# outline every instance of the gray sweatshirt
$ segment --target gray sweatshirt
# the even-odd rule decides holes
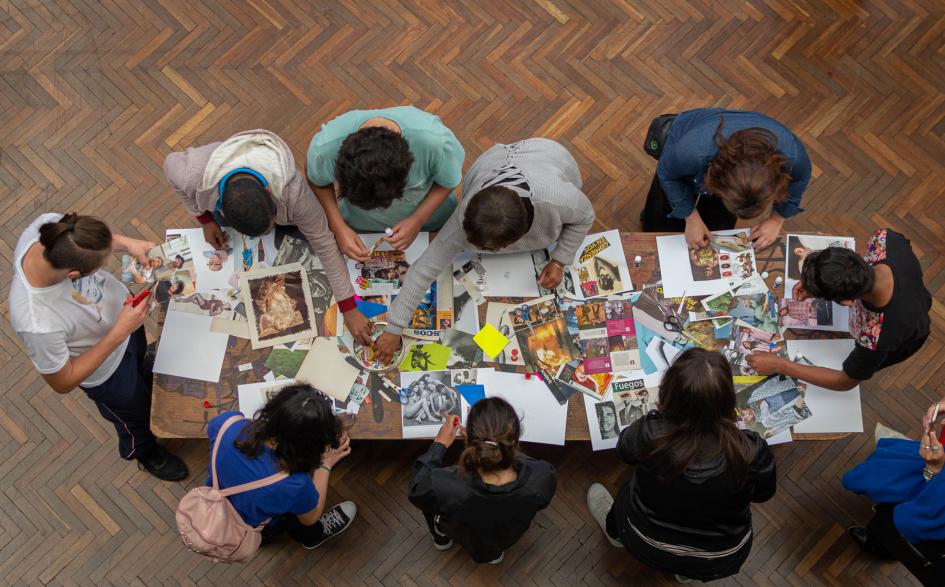
[[[465,251],[481,252],[467,240],[462,225],[466,209],[472,197],[498,176],[517,171],[528,182],[529,192],[512,187],[524,197],[530,197],[535,215],[530,230],[519,240],[500,252],[504,253],[545,249],[557,242],[551,257],[566,266],[574,262],[577,250],[595,220],[592,204],[581,190],[582,182],[576,161],[562,145],[549,139],[533,138],[508,145],[498,144],[484,152],[473,164],[465,176],[461,201],[425,252],[411,268],[389,314],[388,332],[399,335],[407,325],[424,293],[442,272],[450,266],[454,258]]]

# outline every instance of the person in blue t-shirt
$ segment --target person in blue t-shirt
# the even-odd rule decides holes
[[[275,484],[231,496],[228,498],[247,524],[255,527],[269,519],[263,531],[263,542],[269,541],[280,534],[287,533],[307,549],[313,549],[347,529],[355,517],[357,507],[348,500],[325,510],[328,482],[333,467],[351,452],[350,441],[340,420],[333,414],[332,399],[307,385],[291,385],[280,390],[255,415],[255,419],[246,419],[233,425],[226,431],[219,448],[216,464],[220,487],[226,488],[258,480],[282,471],[290,475]],[[211,448],[223,423],[238,412],[229,410],[212,419],[208,427]]]

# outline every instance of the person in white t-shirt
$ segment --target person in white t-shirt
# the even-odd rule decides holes
[[[133,305],[128,289],[111,274],[99,270],[113,251],[124,251],[143,261],[153,243],[113,234],[105,223],[95,218],[70,214],[45,214],[34,220],[19,238],[13,256],[14,269],[9,298],[11,324],[25,346],[36,369],[56,392],[65,394],[80,386],[96,404],[103,417],[116,427],[121,458],[138,460],[147,471],[163,480],[181,480],[189,474],[185,463],[158,444],[149,427],[153,360],[146,358],[146,339],[143,324],[151,305],[150,298]]]

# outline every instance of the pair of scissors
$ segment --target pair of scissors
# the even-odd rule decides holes
[[[669,306],[665,301],[657,303],[663,315],[663,325],[665,330],[678,333],[684,333],[684,326],[685,322],[679,317],[679,315],[685,303],[685,298],[686,292],[684,292],[678,309]]]

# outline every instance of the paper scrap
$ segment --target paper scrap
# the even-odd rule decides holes
[[[490,359],[494,359],[509,343],[509,339],[501,333],[491,324],[487,324],[472,338]]]
[[[239,372],[245,372],[251,370],[253,367],[252,363],[244,363],[246,364],[242,364],[238,365],[238,368]]]
[[[446,369],[448,361],[452,352],[450,348],[437,343],[430,343],[421,345],[414,345],[410,347],[405,351],[404,356],[398,368],[401,371],[435,371]]]
[[[346,359],[349,355],[339,350],[336,339],[319,337],[315,339],[296,376],[297,380],[307,383],[317,389],[342,402],[347,400],[351,387],[360,373],[359,369],[351,365]]]
[[[356,300],[356,304],[358,309],[366,318],[370,319],[387,312],[387,306],[382,304],[366,301]]]
[[[253,418],[258,411],[264,407],[269,398],[272,393],[276,392],[284,387],[296,383],[292,379],[273,382],[267,381],[256,383],[238,385],[237,390],[239,409],[247,418]]]
[[[472,405],[479,400],[485,398],[485,389],[483,385],[479,384],[466,384],[456,386],[456,389],[469,404]]]
[[[213,317],[210,326],[210,331],[216,333],[220,333],[229,335],[248,340],[250,338],[248,321],[239,321],[218,317]]]
[[[263,377],[264,381],[268,381],[271,382],[276,380],[276,377],[273,371],[269,371]]]

